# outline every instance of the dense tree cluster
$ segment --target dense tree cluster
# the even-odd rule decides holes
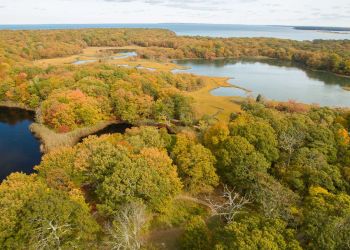
[[[183,249],[199,249],[195,246],[204,246],[202,249],[348,249],[350,236],[349,227],[349,193],[350,189],[348,177],[349,130],[349,113],[325,108],[316,108],[309,111],[297,112],[281,111],[258,104],[249,102],[241,106],[245,113],[232,115],[232,120],[228,124],[220,122],[205,129],[202,136],[204,145],[211,150],[217,160],[215,165],[222,182],[227,184],[237,192],[249,198],[251,202],[244,211],[238,211],[238,215],[223,227],[205,223],[202,219],[194,218],[186,227],[182,243]],[[239,201],[230,197],[232,209],[239,206]]]
[[[128,130],[124,135],[119,134],[89,137],[78,145],[54,151],[44,156],[34,175],[13,174],[0,185],[0,243],[4,248],[29,246],[45,249],[59,246],[63,248],[104,245],[148,246],[142,241],[148,221],[163,221],[166,216],[176,216],[166,221],[188,221],[179,245],[184,249],[349,249],[350,192],[349,171],[350,142],[348,132],[350,121],[350,114],[344,111],[325,108],[315,108],[306,112],[279,111],[259,103],[248,102],[241,107],[245,113],[233,115],[229,123],[221,122],[203,127],[200,132],[187,129],[175,135],[168,134],[167,130],[150,127],[136,127]],[[184,194],[214,196],[215,201],[198,198],[202,204],[211,204],[216,213],[181,212],[173,206],[182,204],[178,199],[189,197]],[[225,195],[220,196],[219,182],[225,186]],[[128,232],[128,240],[122,236],[122,232]],[[184,220],[177,216],[188,216]]]
[[[191,124],[194,119],[192,104],[192,99],[186,96],[185,92],[194,90],[204,85],[203,79],[189,74],[172,74],[168,72],[150,72],[100,64],[98,65],[89,65],[82,67],[50,67],[45,69],[29,67],[16,68],[6,80],[0,83],[0,101],[9,101],[23,104],[29,107],[38,109],[45,125],[60,132],[68,132],[76,128],[94,125],[101,121],[117,119],[132,123],[145,121],[168,122],[172,120],[177,120],[185,124]]]

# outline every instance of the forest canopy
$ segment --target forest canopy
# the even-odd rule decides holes
[[[104,122],[124,122],[132,127],[122,134],[91,135],[75,144],[58,147],[45,154],[33,174],[12,173],[0,186],[0,249],[156,249],[173,244],[176,249],[317,249],[344,250],[350,248],[350,110],[311,106],[301,106],[292,102],[285,104],[269,102],[262,98],[241,100],[239,112],[231,112],[230,119],[224,120],[209,114],[198,116],[195,111],[193,98],[188,94],[207,86],[206,78],[189,74],[174,74],[166,70],[151,71],[108,64],[102,61],[84,65],[35,65],[35,60],[76,55],[89,46],[103,47],[137,46],[138,57],[168,63],[170,59],[193,58],[215,59],[220,57],[235,58],[263,56],[291,61],[315,69],[346,75],[350,75],[350,41],[298,41],[264,38],[217,38],[176,36],[172,31],[137,29],[84,29],[78,30],[20,31],[0,31],[0,105],[11,104],[35,111],[37,123],[60,138],[70,136],[81,129],[90,128]]]
[[[151,229],[157,225],[184,225],[185,229],[180,244],[183,249],[343,249],[349,249],[350,187],[349,169],[350,143],[348,134],[350,114],[325,108],[315,108],[307,112],[279,111],[261,104],[249,102],[243,105],[244,112],[229,122],[221,122],[205,126],[199,131],[187,130],[177,134],[169,134],[166,129],[158,129],[154,127],[137,127],[127,130],[125,134],[104,135],[100,137],[92,136],[75,146],[60,149],[45,155],[40,165],[36,167],[37,175],[12,174],[0,185],[1,227],[1,246],[26,245],[35,247],[39,239],[49,246],[57,246],[50,228],[46,229],[51,222],[58,226],[71,225],[63,232],[58,232],[61,240],[59,244],[63,247],[122,243],[110,237],[119,233],[121,223],[127,223],[119,217],[127,211],[129,223],[137,223],[131,219],[139,220],[137,235],[129,244],[142,244],[142,236],[149,227],[141,221],[151,220]],[[201,202],[195,210],[176,211],[180,200],[186,201],[190,194]],[[43,210],[46,202],[63,209],[62,215]],[[200,204],[206,204],[208,211],[199,213]],[[266,134],[262,135],[254,130],[261,127]],[[203,199],[203,194],[214,199]],[[35,217],[40,210],[41,216]]]

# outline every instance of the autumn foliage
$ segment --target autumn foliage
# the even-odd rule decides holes
[[[70,90],[58,93],[54,93],[48,97],[48,99],[43,102],[42,107],[42,113],[45,124],[59,132],[67,132],[73,129],[80,127],[90,126],[95,124],[100,121],[107,119],[109,114],[104,111],[97,100],[93,98],[88,96],[79,90]]]

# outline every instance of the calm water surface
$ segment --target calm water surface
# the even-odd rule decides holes
[[[34,122],[34,113],[19,109],[9,108],[4,108],[0,107],[0,182],[13,172],[21,172],[29,174],[34,172],[33,167],[39,164],[41,160],[40,143],[38,139],[30,132],[29,128],[30,124]],[[93,134],[99,136],[104,134],[121,133],[125,133],[126,128],[131,128],[131,125],[127,124],[113,124]]]
[[[107,134],[113,134],[117,133],[124,134],[126,131],[128,129],[134,127],[130,124],[125,123],[122,123],[118,124],[112,124],[101,130],[95,133],[91,134],[92,135],[99,136]],[[80,142],[81,142],[86,138],[89,136],[82,138],[81,137]]]
[[[40,163],[41,156],[39,140],[35,138],[29,129],[29,125],[34,121],[34,113],[17,109],[0,108],[0,181],[6,178],[10,173],[17,172],[32,173],[34,166]]]
[[[326,106],[350,107],[350,91],[343,90],[342,86],[350,86],[350,78],[342,77],[329,73],[323,72],[309,71],[288,63],[275,60],[217,60],[213,61],[203,60],[181,60],[176,62],[181,66],[190,67],[188,70],[177,70],[174,72],[186,72],[201,75],[225,77],[230,77],[230,83],[251,91],[250,93],[232,88],[219,88],[212,91],[212,95],[225,96],[246,96],[251,95],[256,96],[260,94],[270,99],[282,101],[294,100],[310,104],[315,103]]]

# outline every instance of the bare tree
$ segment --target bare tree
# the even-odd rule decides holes
[[[62,239],[63,236],[71,230],[72,230],[72,225],[68,223],[63,224],[59,224],[56,219],[50,220],[44,219],[40,219],[35,221],[37,222],[35,223],[39,223],[43,225],[35,230],[35,249],[61,249]]]
[[[242,196],[238,193],[233,190],[230,190],[225,184],[224,189],[222,195],[221,194],[222,201],[218,202],[215,202],[208,198],[207,200],[210,205],[215,212],[215,214],[221,216],[225,219],[227,223],[233,222],[236,215],[242,211],[245,206],[246,205],[250,203],[249,199],[244,196],[245,197]]]
[[[107,243],[112,249],[122,250],[133,250],[140,249],[142,245],[142,231],[144,227],[147,222],[146,209],[144,205],[140,203],[133,202],[128,204],[121,208],[120,212],[114,217],[114,221],[106,225],[106,230],[108,235],[110,239]]]
[[[299,132],[295,130],[290,130],[287,132],[282,132],[280,136],[279,137],[279,144],[280,148],[287,152],[288,154],[287,166],[291,165],[290,164],[291,157],[295,149],[301,144],[305,137],[305,134],[301,132]]]

